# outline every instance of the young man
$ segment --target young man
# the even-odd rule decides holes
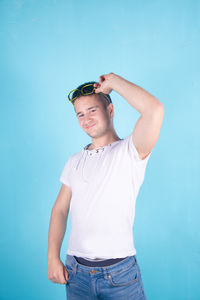
[[[69,99],[73,105],[81,128],[91,137],[92,143],[87,145],[79,152],[68,158],[59,181],[63,183],[52,211],[49,232],[48,259],[48,278],[55,283],[66,284],[67,300],[100,299],[146,299],[140,269],[137,261],[133,238],[133,227],[135,212],[135,205],[137,196],[144,179],[146,166],[154,146],[158,139],[164,115],[164,108],[162,103],[142,88],[113,73],[101,75],[98,83],[92,82],[83,84],[69,94]],[[131,134],[123,140],[119,138],[113,126],[114,108],[109,94],[113,89],[117,92],[134,108],[141,114]],[[65,232],[69,210],[71,217],[71,228],[65,266],[60,259],[60,248]]]

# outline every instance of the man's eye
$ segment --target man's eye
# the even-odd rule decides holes
[[[97,110],[95,109],[91,110],[89,111],[91,112],[95,112]],[[85,116],[82,114],[80,115],[78,116],[80,117]]]

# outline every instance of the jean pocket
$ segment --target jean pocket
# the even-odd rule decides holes
[[[68,284],[69,280],[70,282],[73,276],[73,271],[70,266],[66,265],[65,266],[66,270],[68,274],[68,278],[67,282]]]
[[[137,265],[138,264],[134,264],[129,267],[130,268],[124,269],[122,269],[116,272],[113,272],[108,275],[109,280],[112,286],[118,287],[123,286],[125,286],[136,283],[138,281],[139,277],[139,275]]]

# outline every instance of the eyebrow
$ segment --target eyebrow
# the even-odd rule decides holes
[[[95,106],[90,107],[86,110],[88,110],[92,109],[100,106],[97,105]],[[81,111],[75,114],[77,115],[77,116],[82,113]]]

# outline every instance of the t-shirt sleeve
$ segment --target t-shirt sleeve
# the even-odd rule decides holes
[[[135,163],[135,165],[139,167],[139,168],[143,168],[145,169],[152,152],[151,152],[143,159],[142,160],[139,156],[139,154],[133,142],[132,136],[132,132],[126,139],[127,139],[128,147],[129,154],[131,158]]]
[[[63,170],[60,177],[60,182],[61,182],[67,186],[71,187],[70,186],[70,177],[71,163],[71,159],[69,158],[66,162]]]
[[[147,164],[152,152],[149,153],[144,159],[140,159],[139,154],[134,144],[133,145],[132,134],[131,134],[125,139],[126,141],[126,148],[128,151],[128,155],[129,159],[130,167],[132,171],[133,178],[135,189],[135,196],[137,197],[138,194],[141,186],[144,180],[146,169]]]
[[[128,153],[130,158],[133,163],[133,165],[137,168],[139,173],[143,174],[142,178],[144,176],[145,170],[148,162],[151,155],[152,151],[143,159],[142,160],[139,156],[139,154],[134,144],[133,143],[132,133],[125,139],[127,144],[128,149]]]

